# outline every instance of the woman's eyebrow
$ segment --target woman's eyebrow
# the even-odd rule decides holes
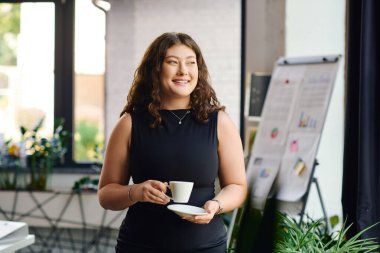
[[[171,57],[179,59],[182,58],[177,56],[171,55],[169,55],[164,58],[171,58]],[[195,58],[197,57],[195,56],[187,56],[186,59]]]

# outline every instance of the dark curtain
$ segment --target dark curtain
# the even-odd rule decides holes
[[[346,88],[346,104],[344,149],[342,202],[343,206],[343,212],[347,225],[353,224],[348,236],[351,236],[373,224],[380,221],[380,0],[347,0],[347,18],[348,32],[347,40],[346,75],[347,79]],[[375,237],[380,243],[380,226],[379,224],[364,234],[364,238]]]

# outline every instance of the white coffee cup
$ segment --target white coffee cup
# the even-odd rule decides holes
[[[169,182],[169,186],[172,196],[171,198],[174,202],[179,203],[186,203],[188,202],[192,191],[193,185],[195,183],[191,182],[179,181],[171,181]]]

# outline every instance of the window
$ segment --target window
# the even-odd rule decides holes
[[[41,130],[42,134],[47,135],[52,132],[54,113],[53,109],[54,79],[54,23],[55,9],[53,3],[24,3],[20,4],[0,3],[0,132],[5,139],[20,137],[20,125],[30,129],[41,117],[45,118],[43,126]]]
[[[86,162],[96,160],[99,150],[103,149],[104,137],[104,85],[105,63],[105,13],[94,6],[90,0],[82,1],[75,2],[75,54],[74,63],[75,67],[74,92],[74,127],[75,131],[74,140],[74,160],[78,162]]]
[[[54,118],[61,117],[65,119],[65,128],[72,133],[72,140],[69,144],[68,151],[65,156],[63,167],[86,167],[97,158],[96,148],[102,148],[104,141],[104,83],[105,61],[105,13],[93,5],[91,0],[68,0],[22,1],[18,3],[0,0],[0,141],[11,138],[15,140],[20,137],[20,125],[30,128],[43,116],[44,123],[40,133],[47,136],[51,134],[53,130]]]

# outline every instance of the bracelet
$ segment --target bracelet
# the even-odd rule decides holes
[[[209,201],[214,201],[218,203],[219,207],[218,211],[216,213],[217,215],[221,213],[223,210],[223,208],[220,201],[217,199],[212,199]]]
[[[131,196],[132,185],[131,185],[128,191],[128,196],[130,201],[133,202],[134,202],[134,201]]]

